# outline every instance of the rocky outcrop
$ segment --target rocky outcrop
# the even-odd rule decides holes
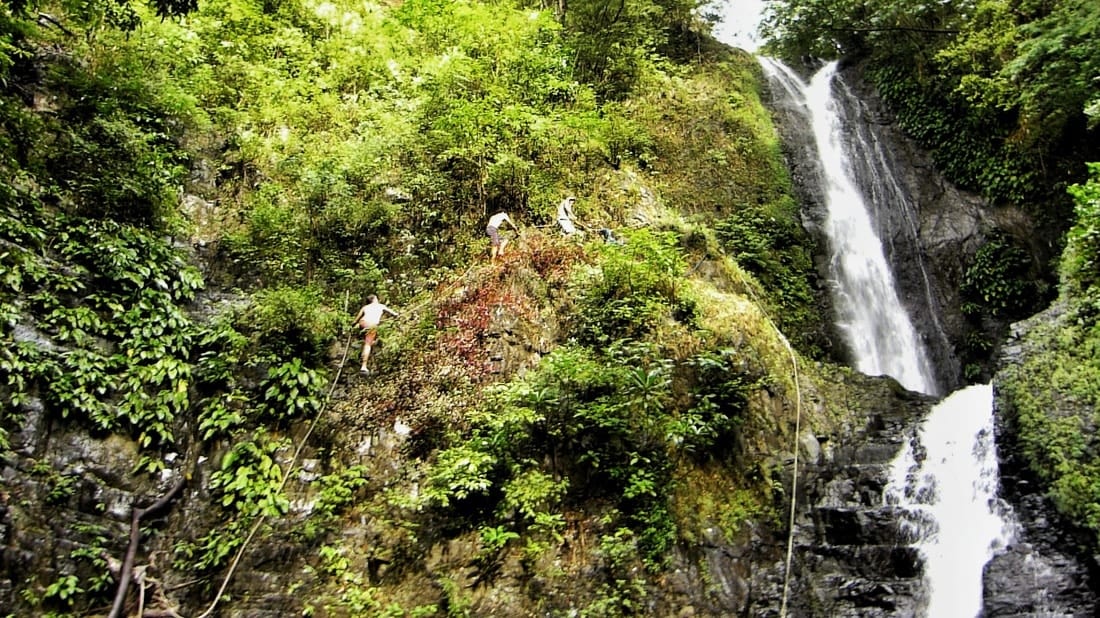
[[[995,230],[1019,237],[1034,227],[1020,210],[990,208],[977,196],[955,189],[938,174],[928,156],[902,134],[872,88],[862,78],[859,66],[848,66],[833,85],[843,103],[840,111],[851,145],[864,149],[867,158],[850,169],[862,190],[895,275],[899,294],[929,349],[941,388],[947,393],[961,383],[959,352],[968,333],[976,327],[963,316],[960,292],[967,266],[980,246]],[[801,555],[798,599],[807,604],[796,615],[862,616],[919,615],[920,561],[894,523],[894,513],[880,501],[885,478],[873,462],[856,466],[841,464],[820,472],[796,530]],[[997,440],[1002,462],[1002,496],[1014,507],[1020,526],[1016,541],[987,565],[984,580],[984,616],[1095,615],[1096,560],[1074,548],[1087,546],[1071,524],[1060,519],[1015,451],[1014,431],[1003,408],[998,415]],[[787,97],[775,96],[773,104],[793,174],[803,200],[805,227],[818,235],[826,214],[816,150],[802,109]],[[1018,334],[1008,345],[1002,363],[1016,363],[1023,352]],[[885,434],[897,438],[910,429],[898,426]],[[997,341],[996,325],[988,324],[986,336]],[[818,260],[822,276],[827,275],[824,255]],[[895,454],[898,442],[883,449]],[[868,447],[876,443],[873,435],[868,435]]]
[[[50,598],[49,586],[73,576],[92,579],[105,577],[109,567],[117,572],[125,552],[133,507],[148,507],[180,480],[183,468],[167,469],[155,477],[131,474],[141,459],[135,442],[115,435],[102,439],[80,429],[50,419],[38,398],[21,405],[22,421],[11,435],[11,449],[0,463],[4,489],[0,490],[0,613],[8,614],[16,608],[15,590],[29,591]],[[148,522],[149,530],[162,527],[162,520]],[[103,586],[114,586],[114,579],[104,579]],[[179,456],[168,459],[184,464]]]
[[[1086,550],[1093,545],[1089,533],[1057,512],[1038,479],[1029,469],[1017,438],[1012,401],[997,392],[997,382],[1003,378],[999,373],[994,382],[996,417],[996,441],[1001,462],[1001,495],[1012,507],[1019,525],[1014,544],[990,561],[984,573],[985,617],[1008,616],[1094,616],[1100,604],[1100,558]],[[1027,336],[1032,329],[1052,323],[1060,318],[1065,309],[1056,305],[1014,326],[1000,358],[1001,366],[1018,365],[1037,350],[1031,349]]]
[[[878,392],[877,404],[870,405],[865,427],[804,470],[803,498],[805,506],[796,517],[790,597],[790,616],[859,617],[918,615],[923,561],[901,524],[898,508],[883,500],[892,462],[905,442],[914,438],[919,421],[926,414],[933,399],[899,389],[893,394],[887,389],[893,380],[883,380],[877,385],[867,380],[867,393]],[[768,616],[766,610],[753,615]]]

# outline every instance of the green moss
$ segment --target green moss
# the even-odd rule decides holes
[[[1008,367],[1002,374],[1002,389],[1017,426],[1020,446],[1028,466],[1045,482],[1057,508],[1074,521],[1092,531],[1100,543],[1100,446],[1096,431],[1100,418],[1100,324],[1095,303],[1096,277],[1086,265],[1097,263],[1096,231],[1100,222],[1100,211],[1096,208],[1100,178],[1094,178],[1089,184],[1073,189],[1078,202],[1078,220],[1072,232],[1062,266],[1063,279],[1061,303],[1064,313],[1030,330],[1024,341],[1025,357],[1021,365]],[[1100,166],[1093,165],[1093,174],[1100,172]]]
[[[636,47],[618,49],[606,66],[591,65],[600,38],[569,31],[550,14],[497,3],[407,2],[396,8],[337,1],[309,10],[292,2],[266,8],[236,0],[211,0],[185,22],[153,21],[127,38],[105,31],[88,38],[91,75],[68,63],[52,83],[72,82],[72,97],[61,102],[67,127],[7,96],[0,97],[0,165],[13,181],[0,181],[3,334],[29,314],[46,338],[72,349],[62,356],[24,341],[0,351],[1,388],[18,403],[43,394],[50,411],[98,430],[134,435],[152,460],[173,446],[224,464],[208,478],[220,505],[174,539],[176,572],[207,572],[226,564],[259,513],[273,516],[261,534],[326,545],[305,561],[328,577],[314,602],[354,613],[401,614],[398,605],[462,614],[472,605],[458,568],[423,569],[439,545],[477,536],[483,545],[482,565],[553,578],[554,586],[588,585],[577,604],[589,615],[625,615],[650,601],[646,587],[667,563],[673,546],[716,524],[732,538],[754,517],[771,521],[772,484],[757,461],[786,440],[796,392],[788,350],[768,315],[803,349],[811,312],[809,253],[774,131],[759,97],[759,67],[747,55],[694,46],[684,64],[651,55],[665,33],[646,20],[644,33],[617,33]],[[321,474],[312,520],[292,519],[290,491],[313,492],[282,467],[286,431],[318,413],[333,346],[355,307],[338,310],[340,300],[375,292],[413,321],[388,321],[374,376],[341,383],[334,414],[322,416],[306,447],[333,467]],[[217,245],[209,266],[236,290],[232,309],[203,299],[189,314],[202,280],[161,233],[177,229],[178,183],[216,207],[192,222],[196,235]],[[613,228],[626,244],[603,244],[592,234],[574,243],[541,231],[563,194],[577,194],[582,226]],[[339,461],[349,462],[398,420],[414,428],[386,465],[341,475]],[[484,215],[507,209],[523,228],[502,265],[485,265]],[[332,544],[344,516],[359,523],[379,549]],[[501,371],[489,351],[511,337],[524,356]],[[607,577],[570,578],[586,560]],[[696,483],[691,471],[705,465],[709,478]],[[669,2],[660,20],[679,19]],[[189,163],[197,178],[180,176]]]

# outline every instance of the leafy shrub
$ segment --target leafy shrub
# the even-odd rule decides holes
[[[1030,469],[1044,482],[1058,510],[1093,533],[1094,546],[1100,543],[1100,461],[1097,457],[1096,418],[1094,411],[1100,408],[1100,313],[1096,290],[1097,223],[1100,217],[1096,175],[1100,167],[1094,163],[1091,167],[1094,177],[1088,184],[1070,189],[1077,202],[1078,220],[1070,233],[1062,263],[1062,302],[1067,304],[1069,311],[1028,331],[1024,344],[1029,353],[1020,365],[1010,365],[1000,375],[1001,396],[1008,402],[1008,418],[1014,423],[1021,452]]]
[[[1038,300],[1035,284],[1031,280],[1031,262],[1027,253],[1004,236],[994,236],[979,248],[974,257],[974,261],[966,270],[961,290],[964,301],[983,308],[995,317],[1011,319],[1022,317],[1034,312]]]
[[[810,241],[797,216],[792,204],[784,204],[779,213],[773,213],[766,209],[743,208],[735,211],[715,225],[715,232],[724,249],[736,260],[739,265],[754,276],[768,292],[767,299],[780,327],[801,349],[818,352],[812,340],[819,321],[818,310],[810,283],[815,276],[810,249]]]
[[[602,244],[598,270],[573,282],[577,302],[574,331],[580,343],[605,346],[620,339],[637,339],[648,333],[663,319],[674,316],[686,321],[694,313],[689,301],[680,295],[677,283],[685,268],[683,258],[678,249],[676,237],[671,233],[656,233],[646,229],[627,233],[625,245]]]
[[[486,493],[493,485],[493,479],[497,461],[496,457],[478,447],[483,445],[475,442],[451,448],[440,452],[429,476],[429,482],[425,490],[425,497],[432,503],[445,507],[474,495]]]
[[[320,292],[312,288],[282,287],[261,291],[256,294],[254,303],[244,316],[244,325],[255,333],[255,337],[262,348],[278,359],[303,358],[314,364],[324,358],[328,344],[350,317],[345,318],[327,307]]]
[[[669,421],[669,440],[686,452],[705,457],[732,454],[733,450],[728,447],[748,407],[748,395],[758,382],[742,374],[735,364],[735,354],[733,350],[726,349],[713,352],[705,352],[689,359],[686,364],[694,370],[692,392],[692,405]],[[722,447],[715,453],[715,447]]]
[[[1091,178],[1086,184],[1073,186],[1069,189],[1076,202],[1076,223],[1067,236],[1067,245],[1063,255],[1061,267],[1062,282],[1071,291],[1096,309],[1100,309],[1100,291],[1096,285],[1100,280],[1100,217],[1100,163],[1091,163],[1089,167]]]
[[[309,517],[297,532],[306,540],[313,540],[338,527],[339,517],[349,506],[354,504],[361,488],[368,484],[367,469],[362,466],[353,466],[340,471],[322,476],[314,482],[318,492]]]
[[[489,568],[495,561],[497,556],[510,541],[519,539],[520,535],[501,526],[487,527],[479,529],[480,547],[475,561],[484,569]]]
[[[247,225],[227,238],[230,253],[236,261],[240,261],[251,275],[256,276],[258,281],[277,281],[289,283],[306,283],[306,267],[308,259],[306,243],[310,237],[302,217],[283,195],[283,188],[274,183],[266,183],[250,196]]]
[[[174,81],[158,79],[155,69],[122,46],[96,49],[96,63],[56,62],[50,66],[49,85],[60,94],[56,118],[43,127],[52,135],[49,146],[35,153],[41,160],[41,171],[53,179],[57,187],[71,198],[72,214],[164,229],[178,223],[176,216],[177,189],[185,172],[186,155],[178,144],[181,131],[194,113],[193,100],[175,89]]]
[[[267,416],[278,419],[292,419],[312,416],[320,409],[322,396],[326,381],[319,371],[303,366],[301,358],[295,357],[284,362],[272,364],[268,370],[266,379],[261,386],[263,394],[261,413]]]
[[[602,534],[597,552],[606,570],[607,581],[600,585],[600,596],[587,606],[583,608],[580,615],[585,617],[626,616],[634,615],[641,612],[648,594],[644,579],[639,575],[636,567],[640,561],[638,537],[630,528],[620,527],[612,534]]]
[[[253,438],[236,444],[223,456],[220,469],[211,474],[210,488],[217,493],[222,507],[231,507],[233,511],[246,515],[263,515],[276,517],[285,513],[289,507],[289,501],[282,492],[283,472],[274,456],[282,445],[268,437],[264,432],[260,431]]]
[[[555,480],[552,476],[537,469],[529,469],[522,472],[513,470],[512,477],[504,486],[504,495],[501,506],[504,511],[513,511],[530,522],[537,521],[540,514],[547,513],[561,500],[570,485],[568,479]]]
[[[619,344],[603,356],[573,345],[556,349],[533,372],[520,381],[498,390],[487,410],[476,418],[474,436],[460,445],[442,452],[429,473],[430,499],[444,506],[476,494],[497,503],[497,516],[522,520],[529,532],[557,540],[565,519],[555,511],[574,487],[588,499],[598,494],[621,506],[625,524],[636,528],[648,564],[658,565],[677,534],[666,504],[670,472],[664,439],[665,416],[671,401],[671,362],[654,356],[653,346]]]

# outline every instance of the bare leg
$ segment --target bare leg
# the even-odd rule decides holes
[[[366,372],[367,370],[367,361],[369,357],[371,350],[371,346],[370,342],[369,337],[365,337],[361,357],[361,371]]]
[[[497,253],[498,257],[502,257],[505,248],[508,243],[508,240],[504,239],[502,239],[499,247]]]

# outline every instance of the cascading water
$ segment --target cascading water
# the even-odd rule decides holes
[[[892,376],[908,389],[930,394],[936,393],[934,373],[915,330],[896,293],[893,276],[859,189],[850,174],[848,156],[843,147],[843,128],[832,92],[832,82],[836,73],[836,63],[831,63],[819,71],[807,86],[785,64],[763,57],[761,62],[770,78],[781,83],[784,91],[800,98],[809,116],[816,142],[828,215],[823,227],[831,245],[830,265],[834,286],[834,301],[838,315],[838,324],[850,347],[857,369],[866,374]]]
[[[955,392],[936,405],[922,424],[917,442],[923,451],[919,456],[909,442],[892,464],[891,478],[886,490],[886,503],[902,506],[907,514],[902,525],[918,542],[923,557],[926,589],[926,615],[930,617],[974,617],[982,612],[982,567],[1014,537],[1014,527],[1006,517],[1008,507],[997,500],[998,464],[993,438],[992,389],[990,385],[974,385]]]
[[[892,478],[885,492],[885,501],[907,513],[902,526],[924,557],[924,607],[928,617],[972,617],[982,612],[982,569],[995,552],[1011,539],[1013,527],[1000,516],[1007,511],[997,500],[998,472],[993,438],[992,389],[987,385],[960,390],[936,405],[924,421],[919,434],[892,463]],[[863,156],[874,170],[874,182],[886,185],[897,182],[880,164],[873,145],[865,143],[857,132],[845,131],[832,86],[836,76],[836,62],[823,67],[807,85],[786,66],[772,59],[759,58],[765,72],[786,98],[803,109],[813,129],[820,169],[821,192],[828,212],[822,227],[830,243],[830,268],[839,327],[850,347],[856,367],[865,374],[892,376],[908,389],[936,395],[935,373],[922,343],[898,297],[893,276],[858,183],[853,178],[850,160]]]

